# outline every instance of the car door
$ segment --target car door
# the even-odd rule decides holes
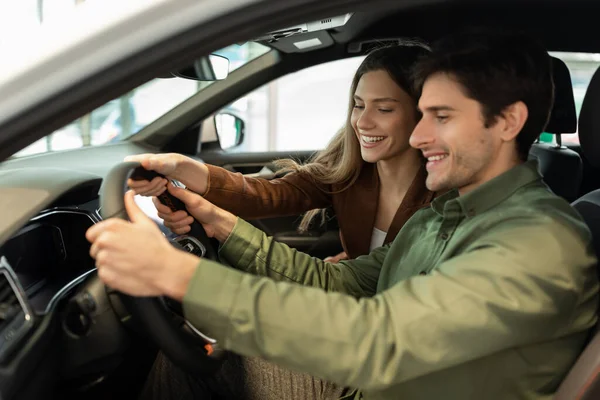
[[[272,161],[284,158],[291,158],[300,163],[307,162],[316,151],[324,148],[336,132],[344,125],[348,110],[348,93],[353,75],[364,57],[360,56],[326,63],[305,69],[282,77],[229,104],[204,123],[204,129],[216,129],[215,141],[203,141],[199,156],[204,162],[249,176],[267,179],[275,179],[281,175]],[[249,221],[279,241],[319,258],[335,255],[342,251],[338,225],[333,210],[328,209],[324,224],[314,224],[309,232],[299,233],[298,227],[303,215],[283,216]],[[241,130],[237,138],[231,139],[230,135],[235,135],[236,126]]]

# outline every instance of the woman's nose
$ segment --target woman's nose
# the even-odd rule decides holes
[[[375,125],[374,119],[373,118],[372,113],[368,108],[364,108],[361,113],[357,121],[357,126],[359,129],[366,130],[373,128]]]

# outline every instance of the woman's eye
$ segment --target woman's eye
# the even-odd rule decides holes
[[[364,106],[360,105],[354,105],[354,108],[357,109],[364,109]]]

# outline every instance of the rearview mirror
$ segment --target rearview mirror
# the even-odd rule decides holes
[[[223,112],[215,115],[214,119],[215,123],[215,128],[221,149],[229,149],[237,146],[242,143],[244,138],[245,124],[241,118],[233,114],[227,112]]]
[[[181,77],[182,78],[200,81],[212,81],[223,80],[228,76],[229,70],[229,59],[223,56],[211,54],[207,57],[202,57],[194,61],[194,63],[190,66],[163,76],[158,76],[161,78]]]

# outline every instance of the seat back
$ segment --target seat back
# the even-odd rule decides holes
[[[569,373],[567,377],[562,383],[554,398],[556,400],[595,400],[600,399],[600,379],[598,375],[600,372],[600,334],[596,334],[587,346],[585,350]]]
[[[577,118],[571,77],[567,65],[561,60],[552,56],[553,70],[553,76],[555,88],[555,99],[546,131],[555,135],[557,144],[541,143],[533,143],[529,155],[529,159],[537,159],[540,173],[544,178],[544,180],[553,192],[571,202],[578,197],[582,179],[583,165],[580,155],[576,152],[562,145],[561,134],[572,133],[576,132],[577,126]]]
[[[583,400],[600,399],[600,333],[597,325],[591,340],[559,388],[555,396],[555,400]],[[600,140],[596,139],[600,136],[600,107],[600,68],[593,76],[583,101],[579,119],[579,136],[582,149],[585,156],[593,166],[600,167]],[[597,256],[600,256],[600,190],[595,190],[583,196],[573,203],[574,208],[579,212],[592,232],[593,246]]]

